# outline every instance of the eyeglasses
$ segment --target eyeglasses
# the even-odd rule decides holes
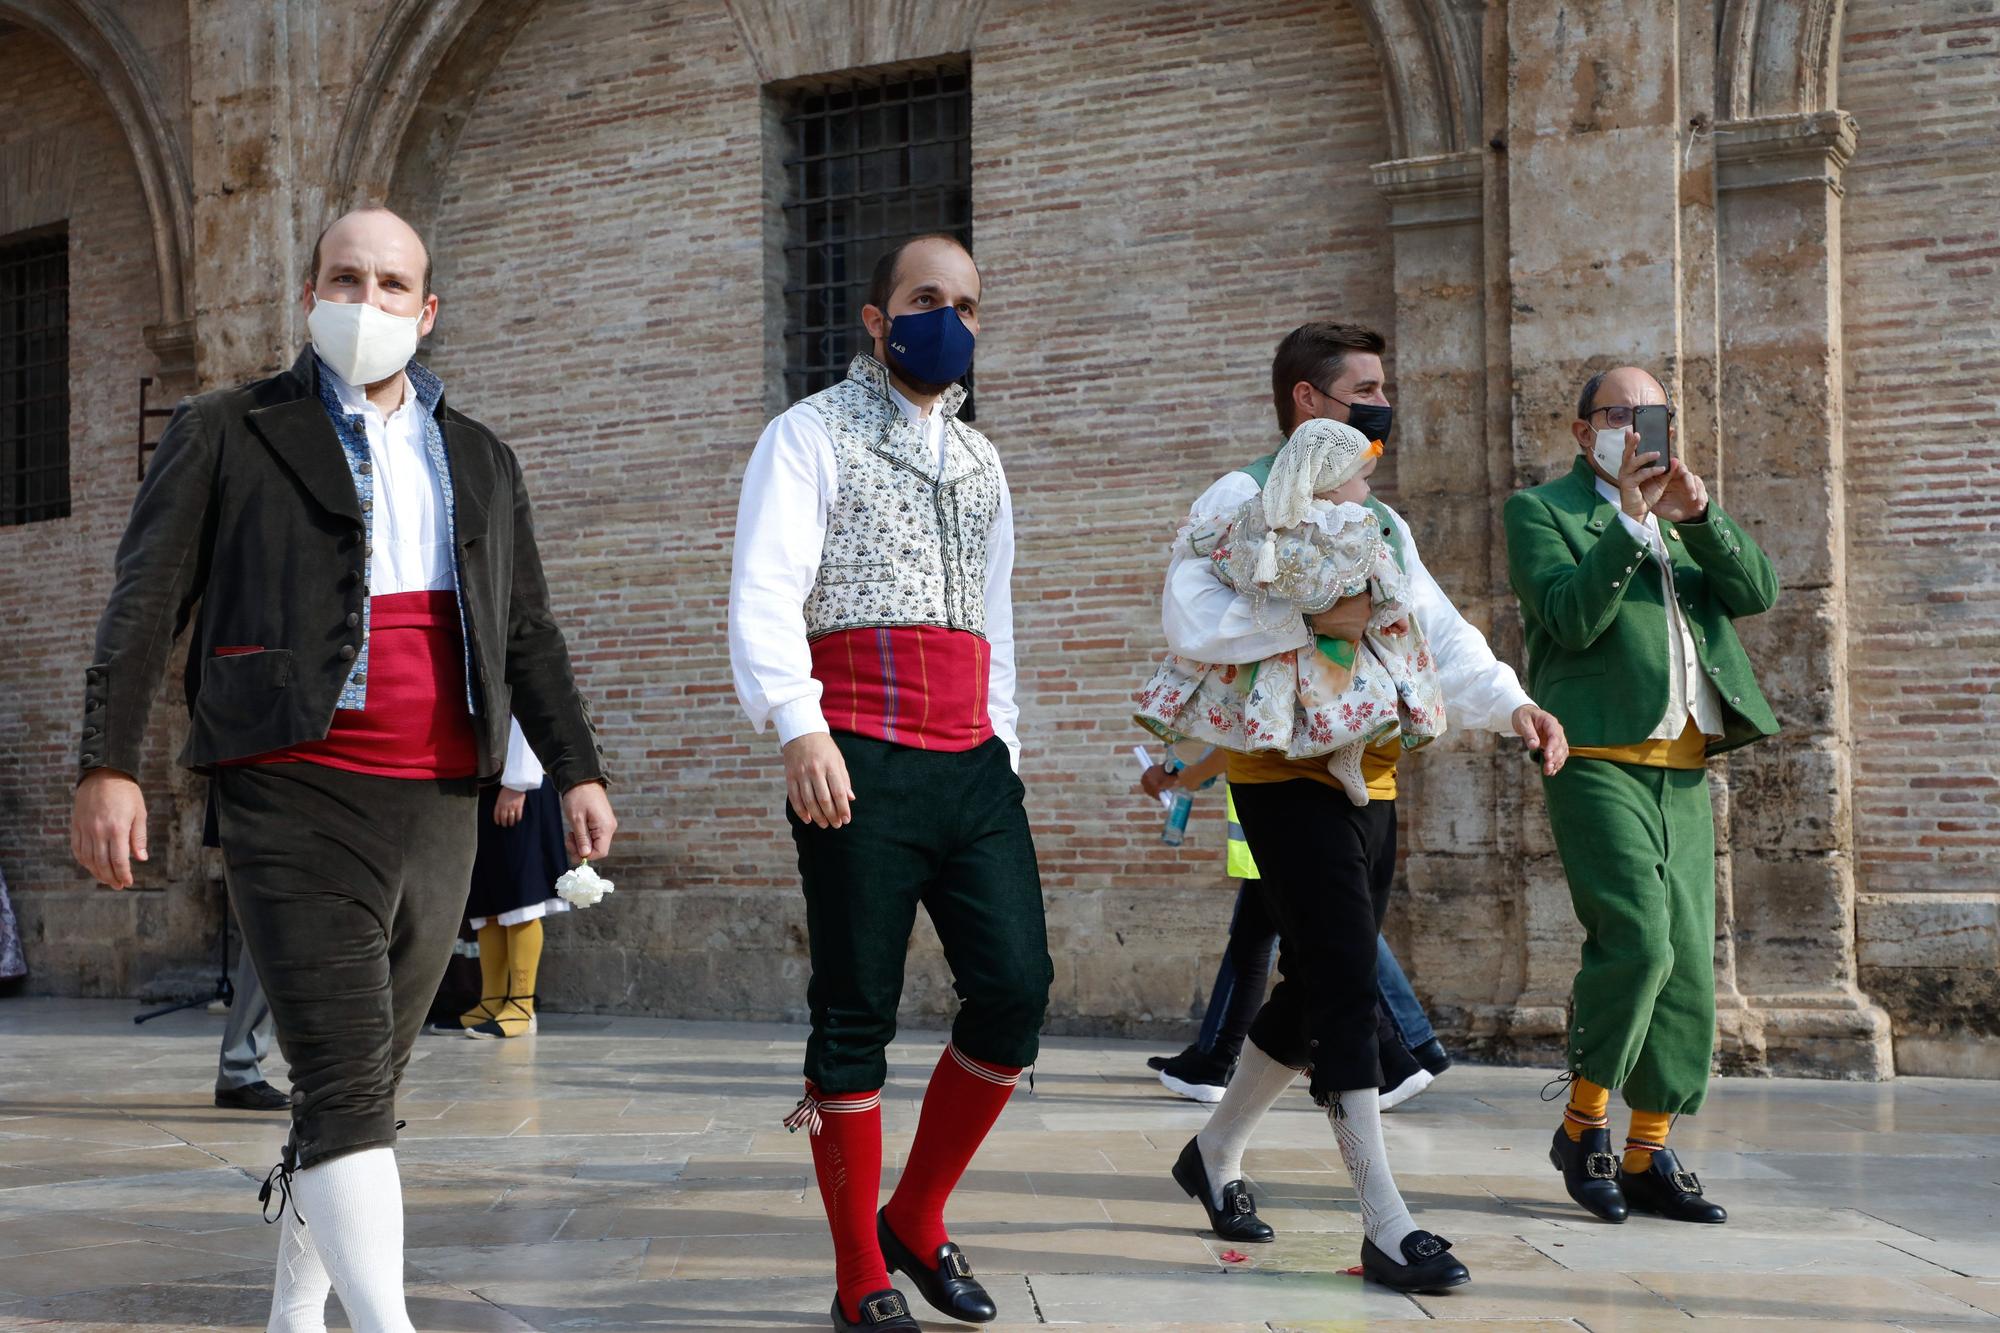
[[[1633,422],[1635,407],[1631,405],[1617,405],[1594,408],[1589,415],[1589,419],[1595,421],[1601,414],[1604,418],[1604,429],[1630,428]],[[1677,414],[1672,405],[1667,405],[1666,409],[1669,425],[1674,421]]]

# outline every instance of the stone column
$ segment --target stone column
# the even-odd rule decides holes
[[[1513,469],[1490,443],[1486,398],[1489,355],[1484,231],[1488,152],[1472,151],[1384,162],[1372,169],[1377,186],[1389,201],[1397,304],[1392,343],[1397,375],[1396,496],[1430,571],[1468,619],[1490,632],[1504,578],[1494,494],[1503,492]],[[1521,894],[1518,784],[1526,771],[1517,748],[1498,748],[1490,735],[1464,731],[1401,766],[1407,897],[1392,915],[1390,931],[1434,1010],[1472,1046],[1484,1050],[1539,1036],[1561,1040],[1561,1012],[1539,1014],[1541,1031],[1518,1011],[1525,937],[1532,929]]]
[[[295,300],[302,279],[300,197],[306,177],[299,171],[295,143],[307,133],[298,116],[319,120],[317,80],[300,85],[294,63],[313,64],[318,45],[308,16],[294,13],[298,0],[278,0],[260,6],[188,5],[195,246],[190,260],[199,381],[209,389],[278,370],[291,361],[303,331]]]
[[[1784,590],[1778,608],[1739,627],[1785,733],[1731,757],[1735,972],[1744,1007],[1734,1031],[1725,1023],[1725,1058],[1772,1072],[1884,1077],[1892,1072],[1887,1016],[1861,994],[1856,981],[1850,717],[1848,708],[1839,233],[1841,174],[1854,149],[1855,124],[1843,111],[1829,111],[1723,122],[1716,131],[1723,364],[1721,406],[1727,465],[1717,487],[1723,502],[1777,564]]]

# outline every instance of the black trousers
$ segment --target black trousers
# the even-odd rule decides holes
[[[1336,1091],[1379,1087],[1382,1080],[1378,1035],[1381,1022],[1376,977],[1377,941],[1395,871],[1397,825],[1394,801],[1379,801],[1357,808],[1337,789],[1309,779],[1269,784],[1242,784],[1233,788],[1238,817],[1262,876],[1257,883],[1280,934],[1279,981],[1251,1027],[1250,1040],[1275,1060],[1310,1072],[1313,1097],[1325,1105]]]
[[[789,812],[807,907],[812,973],[807,993],[812,1025],[803,1072],[824,1094],[870,1092],[886,1082],[886,1047],[895,1034],[909,941],[919,903],[932,917],[960,1002],[951,1040],[966,1056],[1000,1066],[1023,1067],[1034,1063],[1052,976],[1037,861],[1023,802],[1024,789],[999,738],[960,754],[921,750],[871,738],[835,733],[857,796],[850,825],[822,830]]]
[[[476,786],[473,780],[391,779],[298,763],[223,768],[217,774],[214,791],[229,898],[268,998],[293,1085],[292,1153],[299,1168],[395,1141],[394,1095],[455,939],[476,847]]]

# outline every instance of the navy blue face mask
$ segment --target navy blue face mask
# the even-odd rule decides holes
[[[884,340],[889,362],[909,383],[942,386],[959,380],[970,367],[975,344],[975,334],[967,328],[954,307],[945,307],[893,317]]]
[[[1358,402],[1341,404],[1349,408],[1348,424],[1371,441],[1386,441],[1392,428],[1393,406]]]

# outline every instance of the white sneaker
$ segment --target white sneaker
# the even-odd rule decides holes
[[[1434,1080],[1434,1076],[1427,1070],[1418,1068],[1402,1082],[1394,1087],[1380,1093],[1380,1110],[1388,1111],[1414,1098],[1426,1090]]]
[[[1164,1070],[1159,1073],[1159,1079],[1164,1087],[1180,1096],[1205,1104],[1214,1104],[1221,1100],[1226,1089],[1226,1085],[1186,1081]]]

